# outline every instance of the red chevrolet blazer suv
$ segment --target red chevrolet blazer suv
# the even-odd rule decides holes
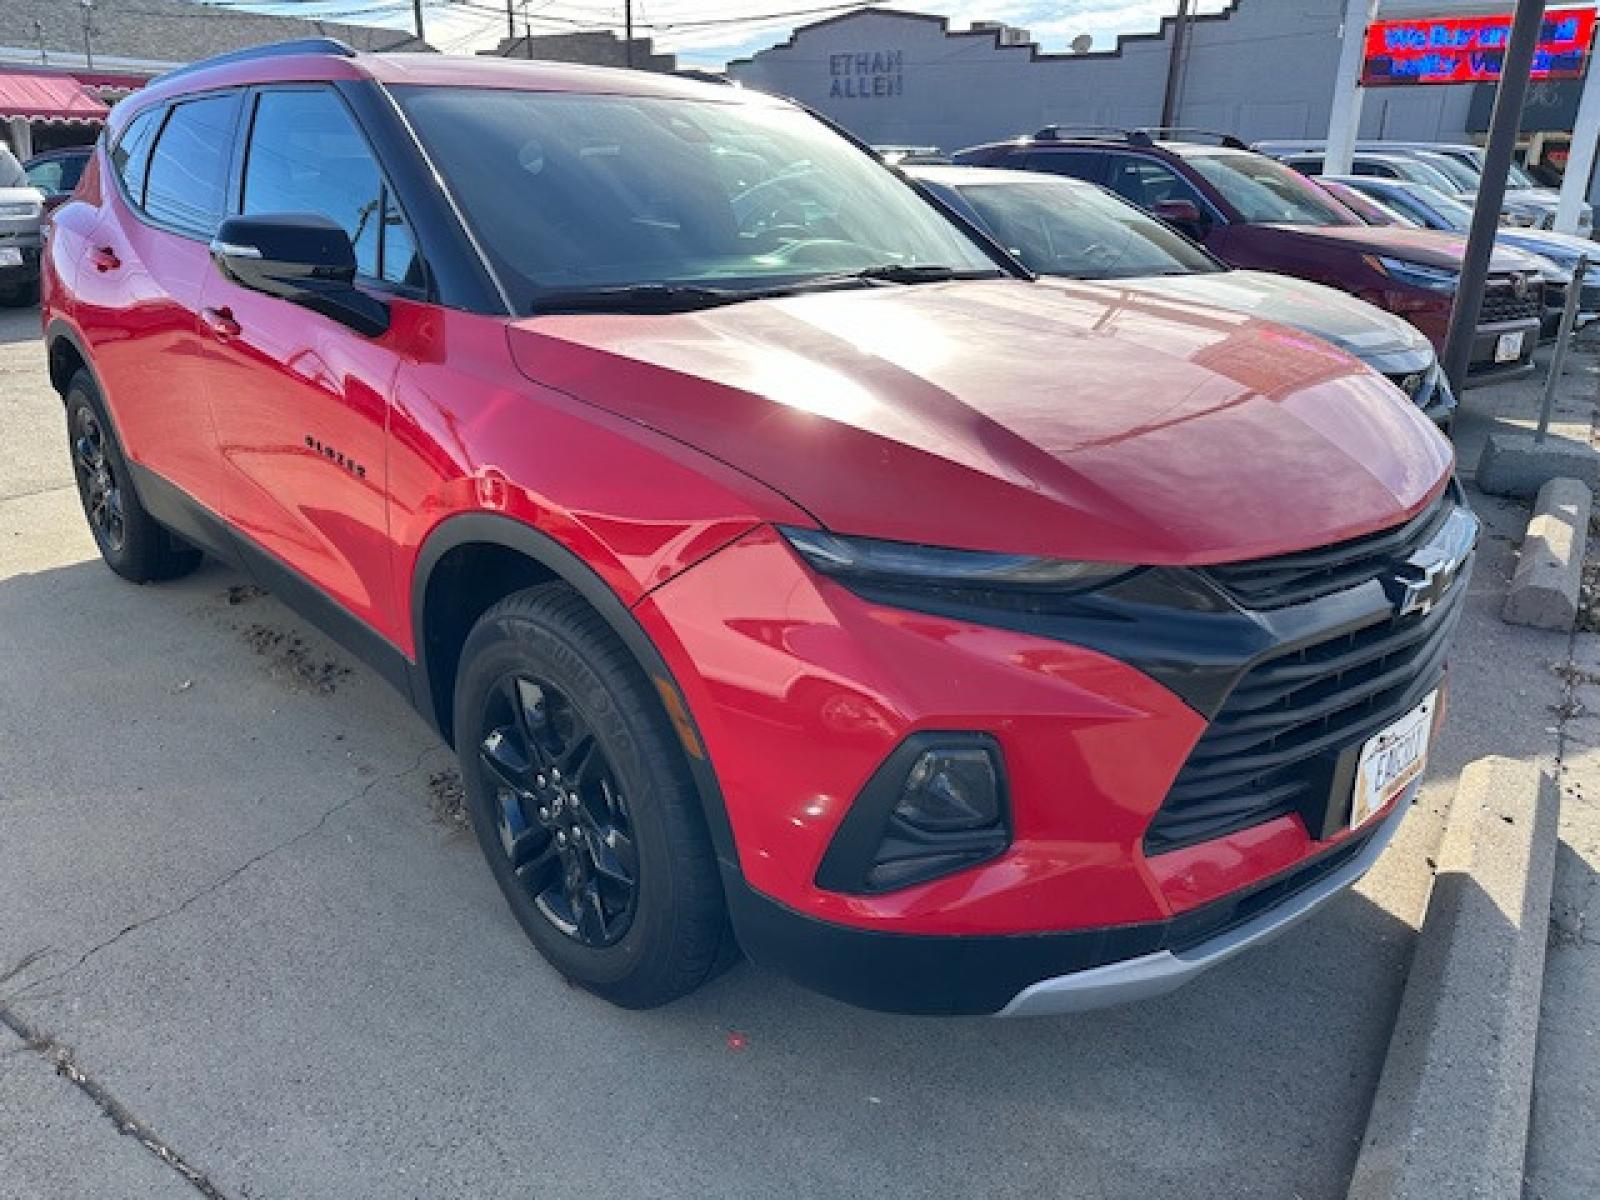
[[[1453,480],[1451,446],[1392,384],[1326,342],[1252,317],[1094,283],[1046,287],[850,139],[789,102],[647,73],[420,55],[367,56],[319,39],[228,55],[169,74],[117,106],[77,191],[56,213],[44,256],[44,328],[84,509],[107,564],[135,583],[177,576],[209,554],[247,570],[399,686],[458,752],[475,834],[516,919],[560,974],[625,1007],[656,1005],[692,990],[743,950],[819,990],[861,1005],[924,1013],[1055,1013],[1159,993],[1285,927],[1366,871],[1407,809],[1443,706],[1444,658],[1465,590],[1478,527]]]

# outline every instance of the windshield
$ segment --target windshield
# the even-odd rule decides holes
[[[1275,161],[1256,154],[1234,153],[1222,154],[1189,154],[1184,159],[1222,195],[1247,223],[1278,223],[1318,226],[1346,226],[1360,223],[1355,217],[1321,192],[1301,174]]]
[[[1418,196],[1438,217],[1438,226],[1450,231],[1466,232],[1470,229],[1473,211],[1470,206],[1433,188],[1417,184],[1413,190]]]
[[[1095,279],[1207,272],[1220,269],[1212,259],[1170,228],[1100,189],[1045,178],[1038,181],[958,184],[957,190],[1000,242],[1032,272]]]
[[[1416,227],[1417,222],[1351,185],[1342,181],[1320,180],[1321,186],[1331,194],[1343,205],[1359,216],[1369,225]]]
[[[975,242],[875,159],[797,108],[691,99],[456,88],[397,88],[402,106],[437,164],[519,312],[558,307],[575,295],[627,307],[629,291],[699,291],[721,302],[866,272],[897,281],[1002,273]]]
[[[1508,165],[1508,185],[1517,188],[1537,188],[1541,186],[1517,163],[1513,162]]]
[[[1444,154],[1421,154],[1418,160],[1449,179],[1454,186],[1450,191],[1465,193],[1470,192],[1475,193],[1480,183],[1480,177],[1478,173],[1461,161]]]

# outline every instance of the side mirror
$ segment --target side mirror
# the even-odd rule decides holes
[[[1205,221],[1198,207],[1193,201],[1185,199],[1167,199],[1156,202],[1153,210],[1154,215],[1187,231],[1199,232],[1204,226]]]
[[[347,233],[335,222],[316,214],[270,214],[258,216],[233,216],[223,221],[210,245],[211,258],[224,276],[242,287],[301,305],[370,337],[382,334],[389,328],[389,310],[382,301],[354,287],[356,264],[354,249]]]

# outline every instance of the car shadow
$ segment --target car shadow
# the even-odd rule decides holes
[[[23,306],[0,306],[0,345],[9,345],[32,341],[41,341],[40,312],[37,304]]]

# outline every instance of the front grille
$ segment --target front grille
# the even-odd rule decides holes
[[[1491,279],[1485,291],[1479,320],[1481,324],[1492,324],[1541,318],[1543,310],[1543,281],[1530,281],[1522,298],[1518,298],[1510,280],[1503,277],[1496,277]]]
[[[1446,650],[1466,592],[1464,572],[1440,604],[1427,614],[1383,620],[1256,664],[1236,684],[1179,774],[1145,836],[1145,852],[1153,854],[1221,836],[1290,813],[1300,812],[1313,836],[1321,836],[1322,817],[1333,788],[1340,754],[1358,745],[1419,702],[1442,678]]]
[[[1460,502],[1458,486],[1452,483],[1430,506],[1401,526],[1324,548],[1251,561],[1205,568],[1205,573],[1243,606],[1257,610],[1278,608],[1315,599],[1357,585],[1380,574],[1387,565],[1403,560],[1426,542]]]

